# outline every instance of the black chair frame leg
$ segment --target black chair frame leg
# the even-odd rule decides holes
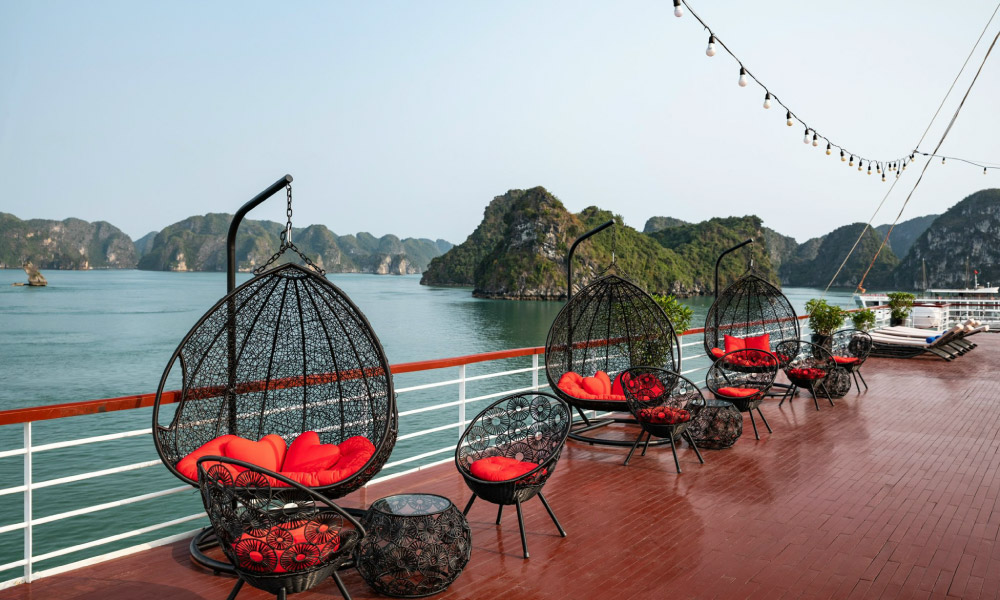
[[[345,600],[352,600],[350,595],[338,573],[335,570],[332,576],[338,588]]]
[[[241,589],[245,582],[242,578],[239,578],[234,586],[231,591],[227,599],[228,600],[234,600],[237,595]]]
[[[635,441],[624,462],[624,465],[627,466],[628,465],[633,454],[637,448],[641,441],[643,437],[644,431],[640,431]]]
[[[685,430],[682,434],[682,436],[686,436],[687,439],[692,448],[695,452],[701,464],[705,462],[695,442],[689,431]]]
[[[682,473],[677,454],[676,449],[676,442],[673,433],[672,429],[668,431],[671,444],[671,448],[677,472],[678,473]]]
[[[501,518],[503,510],[503,504],[499,504],[501,505],[498,505],[498,509],[496,521],[496,525],[500,525],[501,523]]]
[[[541,492],[539,492],[538,496],[549,515],[556,526],[562,537],[568,536],[561,526],[561,525]]]
[[[647,433],[646,441],[645,442],[642,453],[642,456],[645,456],[649,446],[652,434],[651,433]]]
[[[754,418],[752,408],[748,413],[750,418],[753,429],[755,434],[755,438],[756,440],[760,440],[759,433]]]
[[[282,587],[278,592],[276,596],[276,600],[287,600],[287,596],[286,591],[284,587]]]
[[[768,423],[759,406],[756,409],[766,428],[768,432],[769,433],[773,433],[773,431],[770,427]]]
[[[523,556],[525,559],[529,558],[524,527],[523,518],[520,500],[515,500],[515,504],[517,512],[518,520],[523,552]]]
[[[829,403],[831,406],[835,406],[832,395],[830,393],[824,381],[824,382],[820,384],[823,390],[823,391],[827,398]]]
[[[868,390],[868,386],[859,370],[855,371],[855,372],[860,379],[863,384],[864,384],[866,392]]]
[[[478,496],[474,493],[473,493],[468,502],[464,510],[463,511],[463,516],[467,516],[473,504],[477,497]]]
[[[816,386],[812,385],[808,388],[812,396],[816,410],[819,411],[820,409],[818,403],[818,399],[815,392],[815,387]]]

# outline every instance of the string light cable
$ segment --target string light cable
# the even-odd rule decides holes
[[[877,173],[882,174],[883,168],[894,173],[904,169],[915,159],[919,143],[912,151],[893,159],[883,160],[867,157],[832,141],[829,137],[818,132],[816,128],[810,126],[761,81],[736,55],[717,34],[692,8],[687,0],[673,0],[674,16],[681,17],[687,12],[710,33],[705,55],[711,57],[715,56],[721,47],[739,65],[739,74],[738,85],[745,88],[751,80],[765,91],[764,108],[768,109],[775,104],[786,110],[786,121],[788,126],[793,126],[796,121],[805,129],[804,143],[818,146],[821,140],[826,144],[826,154],[831,155],[834,149],[838,150],[842,162],[846,162],[850,155],[849,167],[857,160],[860,172],[862,164],[867,162],[870,174],[872,165],[877,167]],[[1000,167],[978,164],[973,161],[961,161],[988,169],[996,169]],[[882,180],[887,180],[883,175]]]

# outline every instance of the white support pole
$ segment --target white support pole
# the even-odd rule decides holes
[[[537,392],[539,388],[539,377],[538,373],[539,365],[539,354],[532,354],[532,389]]]
[[[25,488],[23,496],[24,500],[23,511],[25,525],[24,530],[24,582],[29,584],[32,580],[32,563],[33,549],[32,536],[33,532],[32,511],[32,493],[33,489],[32,472],[32,434],[31,421],[23,423],[23,436],[25,452],[24,457],[24,472],[23,479]]]
[[[458,416],[459,436],[461,436],[465,429],[466,411],[466,365],[463,364],[458,367],[459,372],[458,376],[459,412]]]

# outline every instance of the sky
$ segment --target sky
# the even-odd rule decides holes
[[[286,173],[293,174],[295,226],[322,223],[338,234],[367,232],[462,242],[480,222],[487,202],[510,189],[544,186],[575,213],[593,204],[622,215],[628,225],[641,229],[650,216],[667,215],[690,221],[756,213],[768,226],[801,242],[851,222],[867,222],[890,186],[803,142],[803,126],[787,127],[782,109],[763,110],[763,88],[737,85],[739,65],[723,52],[706,57],[707,32],[689,14],[675,19],[671,2],[662,0],[578,0],[295,2],[74,2],[0,0],[0,210],[23,218],[106,220],[135,238],[196,214],[231,212]],[[841,2],[691,0],[691,5],[752,72],[819,133],[865,156],[892,159],[912,151],[997,4],[993,0]],[[995,49],[942,148],[942,153],[1000,165],[1000,51]],[[901,218],[942,212],[976,190],[1000,186],[1000,172],[934,161]],[[998,15],[920,149],[933,150],[1000,24]],[[873,224],[893,222],[919,171],[911,166],[903,175]],[[252,211],[251,218],[284,221],[281,196]]]

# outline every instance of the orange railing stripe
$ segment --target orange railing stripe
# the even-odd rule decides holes
[[[0,426],[101,413],[152,407],[156,397],[155,392],[121,397],[0,411]],[[393,374],[410,373],[498,360],[528,356],[544,353],[544,346],[538,346],[481,353],[463,356],[395,364],[389,367]],[[267,387],[273,389],[302,386],[304,379],[300,376],[273,382]],[[181,390],[164,391],[161,404],[177,403],[181,397]],[[308,384],[323,383],[336,380],[336,374],[310,376],[305,379]],[[262,381],[259,385],[247,384],[246,391],[263,390],[265,386]],[[704,333],[703,327],[685,331],[682,336]],[[223,390],[207,389],[205,397],[217,395]],[[799,320],[807,319],[808,315],[798,316]]]

